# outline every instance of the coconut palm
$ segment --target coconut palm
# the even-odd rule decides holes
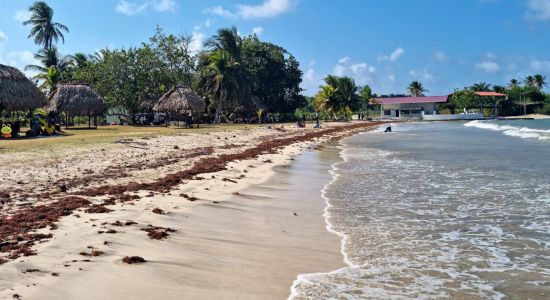
[[[475,92],[491,91],[491,85],[485,82],[479,82],[477,83],[476,83],[471,86],[471,90]]]
[[[225,51],[235,59],[237,60],[241,59],[241,53],[242,39],[239,35],[236,27],[234,26],[231,28],[223,28],[218,30],[217,34],[208,39],[205,43],[206,47],[213,51],[217,50],[221,50]]]
[[[538,74],[537,74],[533,76],[534,81],[534,85],[540,90],[542,90],[546,85],[547,87],[546,77],[542,75]]]
[[[526,77],[524,81],[525,85],[529,87],[535,87],[536,85],[535,78],[532,76],[530,75]]]
[[[506,89],[504,86],[494,85],[492,89],[493,89],[494,92],[499,93],[505,93]]]
[[[209,52],[205,53],[206,59],[206,65],[201,72],[201,84],[210,95],[218,100],[216,111],[216,115],[215,122],[219,123],[221,120],[223,107],[226,105],[228,100],[246,99],[250,98],[251,81],[246,66],[251,61],[242,57],[242,39],[239,35],[236,27],[219,29],[216,35],[206,41],[205,46],[209,48]]]
[[[508,85],[509,88],[514,88],[519,86],[519,81],[516,79],[511,79]]]
[[[53,66],[62,73],[67,71],[70,65],[70,61],[65,56],[61,55],[56,47],[51,47],[53,48],[39,50],[34,56],[35,59],[39,61],[42,65],[27,65],[24,70],[28,70],[37,71],[43,73],[47,73],[49,68]]]
[[[75,53],[75,54],[69,57],[71,61],[71,64],[74,69],[81,69],[87,66],[90,62],[89,56],[83,53]]]
[[[29,38],[33,37],[36,44],[43,45],[44,49],[48,49],[52,48],[54,43],[60,40],[64,43],[63,31],[68,33],[69,29],[64,25],[53,21],[54,10],[48,6],[48,4],[42,1],[36,1],[29,9],[31,16],[29,20],[23,22],[23,25],[30,25],[32,26]]]
[[[325,85],[321,85],[319,92],[315,95],[314,100],[314,106],[317,111],[322,111],[330,115],[335,116],[340,109],[340,103],[337,96],[337,88],[331,85],[327,84]]]
[[[242,68],[239,62],[228,52],[221,49],[218,49],[209,54],[207,58],[207,63],[206,67],[202,69],[200,76],[201,84],[209,95],[217,99],[216,116],[214,122],[219,123],[221,122],[223,105],[225,104],[228,97],[234,96],[239,93],[246,84],[245,78],[243,75]]]
[[[42,80],[42,84],[38,87],[42,90],[47,92],[47,95],[51,93],[56,89],[58,85],[62,80],[63,79],[62,74],[55,66],[50,66],[45,73],[38,74],[34,78],[41,80]]]
[[[407,88],[407,94],[411,96],[418,97],[424,96],[424,92],[427,92],[428,90],[424,88],[422,83],[418,81],[412,81]]]

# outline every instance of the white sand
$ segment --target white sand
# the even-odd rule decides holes
[[[294,185],[290,182],[277,182],[281,177],[274,176],[273,166],[289,164],[289,158],[312,143],[301,143],[287,147],[279,154],[264,155],[255,160],[231,163],[227,171],[207,175],[208,180],[186,182],[173,190],[169,195],[157,195],[136,200],[134,204],[118,204],[112,207],[114,211],[107,214],[87,214],[79,211],[80,219],[74,215],[63,218],[54,234],[54,238],[33,248],[38,252],[38,256],[24,257],[0,266],[0,298],[4,299],[18,293],[25,299],[265,299],[282,299],[288,296],[292,282],[299,273],[326,272],[342,266],[342,258],[339,252],[339,238],[326,231],[323,216],[324,202],[320,196],[320,186],[329,181],[326,172],[310,178],[302,178],[302,185]],[[165,240],[150,240],[142,229],[149,224],[177,229]],[[147,262],[140,265],[129,265],[121,263],[122,257],[135,255],[145,258]],[[90,251],[87,246],[106,252],[103,256],[89,258],[77,254],[82,251]],[[120,227],[100,224],[110,222],[132,220],[138,225]],[[191,202],[181,197],[181,192],[198,197],[199,201]],[[235,178],[246,175],[238,183],[224,182],[222,178]],[[168,215],[160,215],[150,212],[155,206],[163,209]],[[98,230],[117,229],[117,234],[98,234]],[[243,135],[240,139],[250,144],[250,136]],[[28,269],[39,269],[38,273],[22,273]],[[233,191],[243,191],[244,195],[232,195]],[[309,183],[316,188],[308,189]],[[163,143],[164,150],[170,147]],[[264,163],[268,159],[274,163]]]

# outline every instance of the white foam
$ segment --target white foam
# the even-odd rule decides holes
[[[519,127],[507,125],[500,125],[483,121],[475,120],[465,124],[466,127],[474,127],[489,130],[501,132],[505,135],[527,139],[550,140],[550,130],[530,128],[528,127]]]

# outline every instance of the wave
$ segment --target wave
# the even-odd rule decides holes
[[[538,129],[526,127],[520,127],[508,125],[500,125],[493,123],[484,122],[484,121],[475,120],[465,124],[466,127],[474,127],[489,130],[501,132],[505,135],[515,137],[527,139],[532,139],[543,140],[545,141],[550,140],[550,130],[546,129]]]
[[[346,234],[335,229],[334,225],[330,221],[331,217],[330,210],[333,207],[327,194],[327,190],[337,181],[340,176],[338,173],[338,165],[345,163],[349,160],[344,153],[344,145],[341,140],[338,146],[336,147],[340,149],[340,155],[341,160],[333,163],[329,172],[332,176],[332,180],[324,186],[321,192],[321,196],[325,200],[324,219],[325,217],[326,230],[341,238],[341,247],[340,251],[343,257],[343,262],[348,266],[343,268],[332,271],[328,273],[319,273],[299,274],[291,287],[291,291],[288,299],[295,299],[300,296],[299,287],[300,284],[307,284],[312,282],[311,278],[313,278],[336,272],[349,268],[358,268],[358,266],[349,259],[346,249],[347,239],[349,238]]]

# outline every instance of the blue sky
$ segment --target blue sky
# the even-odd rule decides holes
[[[402,93],[412,80],[422,81],[431,95],[443,94],[479,81],[503,85],[512,78],[521,79],[529,74],[540,73],[550,78],[550,0],[354,0],[327,1],[315,0],[236,0],[232,1],[152,0],[48,0],[55,11],[55,20],[68,26],[71,32],[66,35],[66,43],[58,46],[64,54],[79,52],[91,53],[104,47],[114,48],[136,46],[152,35],[157,24],[170,33],[186,33],[194,36],[194,48],[200,49],[203,41],[221,27],[236,25],[243,36],[255,32],[263,39],[281,45],[297,57],[304,72],[303,87],[306,95],[314,94],[326,74],[353,76],[359,85],[369,84],[376,93]],[[27,8],[34,2],[30,0],[1,0],[0,21],[0,63],[21,67],[33,62],[32,54],[38,49],[27,37],[29,29],[20,23],[27,17]]]

